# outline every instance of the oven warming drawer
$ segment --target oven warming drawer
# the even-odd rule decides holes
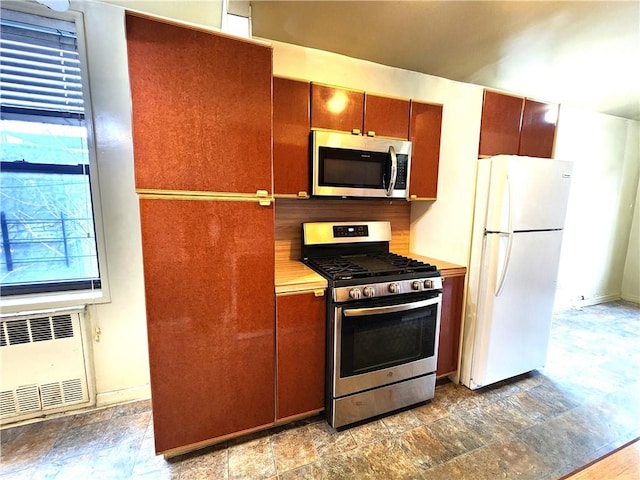
[[[429,400],[434,397],[436,376],[434,372],[420,377],[381,387],[341,398],[331,399],[329,422],[332,427],[336,428],[366,419],[381,414]]]

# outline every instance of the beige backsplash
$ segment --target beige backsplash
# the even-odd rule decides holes
[[[277,198],[275,202],[275,262],[287,260],[299,260],[301,243],[301,224],[306,222],[329,221],[390,221],[392,230],[392,240],[390,244],[390,250],[397,253],[406,255],[409,251],[410,216],[411,206],[410,202],[399,200],[390,201],[382,199],[377,200],[307,199],[295,199]]]

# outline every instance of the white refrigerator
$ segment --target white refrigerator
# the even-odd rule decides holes
[[[550,159],[513,156],[498,156],[478,161],[478,170],[466,311],[463,334],[460,382],[473,390],[544,366],[546,361],[563,231],[572,170],[572,162]]]

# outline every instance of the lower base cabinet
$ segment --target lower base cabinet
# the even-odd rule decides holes
[[[288,294],[276,295],[276,421],[312,413],[324,409],[325,368],[326,302],[324,292],[305,291]]]
[[[443,291],[441,311],[441,321],[440,328],[438,358],[436,375],[439,377],[449,375],[455,373],[458,367],[459,347],[464,297],[464,292],[465,274],[449,275],[443,269]]]
[[[203,446],[225,436],[272,425],[274,414],[274,307],[273,208],[261,206],[256,202],[242,202],[178,199],[141,198],[140,205],[147,318],[147,327],[156,452],[169,456]],[[256,231],[261,232],[261,238],[256,242]]]

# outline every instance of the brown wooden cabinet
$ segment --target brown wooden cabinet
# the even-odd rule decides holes
[[[127,39],[132,105],[133,140],[135,153],[136,188],[217,192],[237,192],[255,195],[257,190],[271,190],[271,97],[272,51],[270,47],[198,30],[128,14],[126,18]]]
[[[485,90],[484,94],[479,145],[479,156],[489,156],[502,154],[532,156],[548,158],[552,158],[558,110],[558,104],[540,102],[525,98],[492,91]]]
[[[273,77],[273,147],[274,193],[282,195],[294,195],[304,197],[309,194],[309,164],[310,108],[310,86],[309,82]]]
[[[536,157],[551,158],[553,153],[555,133],[558,117],[558,104],[535,101],[529,99],[525,99],[522,122],[522,126],[518,153],[520,155]]]
[[[228,202],[201,200],[143,198],[140,202],[150,370],[156,452],[163,452],[188,447],[236,432],[269,425],[273,422],[274,402],[274,249],[273,207],[264,207],[255,202]]]
[[[325,85],[313,83],[311,85],[311,127],[314,128],[334,130],[348,132],[355,130],[362,131],[363,125],[364,101],[364,92]]]
[[[342,131],[352,133],[356,130],[364,135],[380,136],[404,139],[408,139],[409,129],[409,113],[410,103],[408,99],[392,98],[333,86],[311,83],[311,127],[315,128]]]
[[[442,300],[438,358],[436,374],[438,377],[448,375],[456,372],[458,367],[459,347],[464,297],[464,292],[465,274],[447,275],[446,270],[443,270],[443,295]]]
[[[522,113],[524,98],[496,92],[485,90],[484,95],[482,111],[479,150],[479,155],[486,156],[501,154],[507,154],[518,155],[518,150]]]
[[[443,106],[419,102],[411,100],[410,127],[409,133],[412,144],[412,152],[410,180],[410,197],[420,199],[435,199],[437,195],[441,129]]]
[[[318,296],[312,291],[282,294],[276,297],[276,364],[277,368],[276,405],[276,420],[280,420],[316,412],[324,409],[325,366],[326,304],[325,296]]]
[[[403,99],[382,96],[365,93],[365,102],[363,134],[368,135],[371,133],[377,136],[391,137],[405,140],[409,138],[409,121],[410,101]]]
[[[170,455],[201,447],[222,437],[273,425],[275,404],[274,315],[274,205],[260,206],[255,191],[271,189],[271,49],[263,45],[128,14],[126,18],[128,54],[132,101],[135,177],[140,200],[150,372],[156,451]]]

